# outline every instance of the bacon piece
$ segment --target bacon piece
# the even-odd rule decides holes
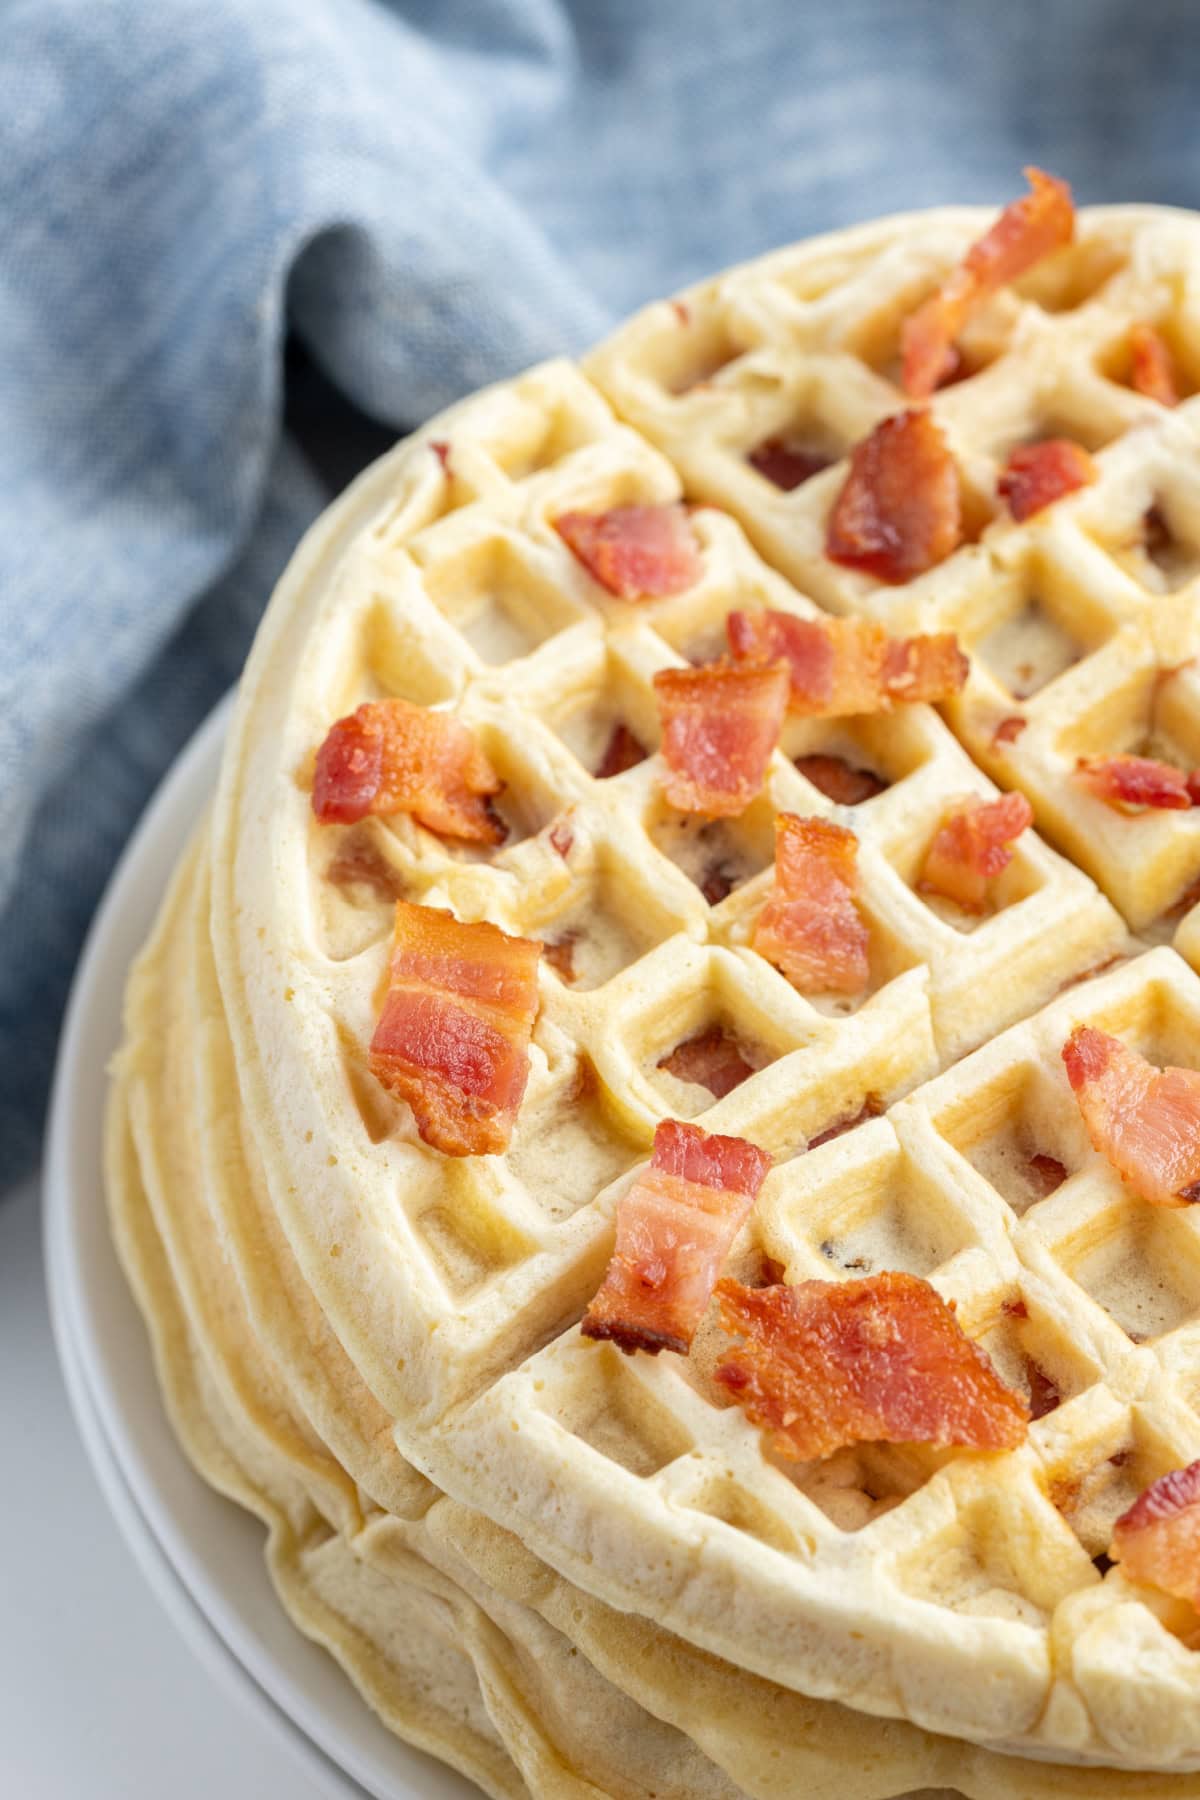
[[[579,931],[569,930],[557,939],[543,941],[543,954],[546,961],[567,984],[572,984],[577,978],[574,963],[574,952],[580,936]]]
[[[647,750],[622,721],[614,726],[600,763],[595,772],[597,779],[609,779],[641,763],[648,755]]]
[[[1200,1459],[1183,1468],[1168,1472],[1149,1485],[1114,1525],[1110,1554],[1131,1578],[1200,1606]]]
[[[1021,522],[1082,487],[1094,483],[1098,475],[1097,465],[1087,451],[1073,440],[1057,438],[1019,446],[1010,453],[998,480],[998,492],[1006,501],[1013,519]]]
[[[789,710],[807,716],[844,716],[888,710],[895,702],[940,701],[962,690],[969,667],[953,633],[945,633],[893,639],[876,623],[846,619],[807,619],[767,609],[755,612],[733,611],[726,618],[731,653],[739,663],[764,664],[784,659],[790,672]]]
[[[615,1247],[602,1284],[586,1311],[580,1330],[588,1337],[614,1340],[626,1353],[640,1348],[654,1355],[664,1348],[685,1355],[709,1303],[724,1260],[757,1195],[771,1163],[765,1152],[741,1138],[708,1134],[696,1126],[666,1119],[657,1125],[651,1162],[617,1204]]]
[[[566,861],[574,844],[574,835],[568,815],[564,814],[555,819],[548,831],[548,840],[557,853]]]
[[[992,742],[994,746],[1008,745],[1016,741],[1026,728],[1028,721],[1023,717],[1015,715],[1002,719],[995,728],[992,735]]]
[[[804,1461],[825,1457],[844,1446],[865,1442],[919,1443],[987,1450],[1012,1449],[1025,1439],[1029,1414],[1021,1397],[1002,1382],[985,1352],[962,1332],[952,1308],[928,1282],[906,1273],[885,1271],[860,1279],[750,1289],[725,1279],[717,1287],[722,1323],[729,1335],[741,1338],[716,1370],[715,1379],[732,1392],[752,1422],[772,1431],[772,1447],[784,1457]]]
[[[666,766],[663,788],[667,798],[678,809],[714,817],[741,814],[762,788],[769,758],[778,740],[787,704],[788,678],[786,667],[781,663],[764,668],[723,665],[659,670],[653,678],[662,724],[662,753]]]
[[[835,459],[827,454],[786,439],[776,437],[765,440],[747,454],[747,460],[752,467],[781,490],[790,492],[830,466]]]
[[[393,868],[368,839],[358,834],[350,834],[338,853],[330,861],[325,870],[326,879],[342,887],[367,887],[380,899],[393,902],[403,896],[405,885],[399,871]]]
[[[1074,1029],[1061,1052],[1092,1145],[1146,1202],[1176,1209],[1200,1201],[1200,1072],[1169,1066],[1160,1071],[1116,1037],[1082,1024]]]
[[[928,847],[918,882],[919,890],[948,898],[967,911],[982,912],[988,903],[989,883],[1007,867],[1012,859],[1011,843],[1032,823],[1034,812],[1023,794],[1012,792],[988,802],[972,803],[953,813],[942,823]]]
[[[1109,806],[1117,810],[1148,809],[1182,810],[1200,802],[1200,771],[1189,774],[1160,760],[1125,754],[1106,757],[1082,757],[1077,760],[1075,778]]]
[[[713,1024],[678,1045],[655,1065],[678,1079],[706,1087],[716,1099],[722,1098],[752,1075],[756,1068],[744,1057],[739,1039],[718,1024]]]
[[[843,805],[857,805],[884,791],[888,784],[872,771],[858,767],[835,755],[814,753],[794,758],[794,765],[805,778],[830,800]]]
[[[1031,1155],[1028,1159],[1028,1167],[1034,1181],[1041,1189],[1043,1198],[1055,1191],[1067,1178],[1068,1170],[1059,1160],[1047,1154],[1039,1152]]]
[[[1031,166],[1024,171],[1032,192],[1007,206],[987,232],[969,248],[964,258],[939,289],[906,320],[902,330],[902,384],[908,395],[925,398],[956,371],[954,344],[967,323],[987,298],[1073,239],[1074,209],[1069,185]]]
[[[448,441],[431,440],[428,447],[437,457],[443,472],[448,477],[452,477],[452,472],[450,460],[451,447]]]
[[[599,584],[622,600],[665,597],[686,590],[698,581],[704,571],[698,545],[682,503],[663,504],[630,504],[602,512],[568,511],[552,523],[575,556]]]
[[[537,1007],[537,963],[543,945],[506,934],[491,923],[462,923],[448,912],[399,900],[385,1001],[370,1046],[369,1067],[381,1084],[410,1105],[422,1140],[450,1156],[497,1154],[507,1147],[529,1073],[528,1048]]]
[[[1147,324],[1134,324],[1130,334],[1131,368],[1129,384],[1134,390],[1156,401],[1165,407],[1172,408],[1179,404],[1180,396],[1174,360],[1167,344],[1159,332]]]
[[[801,991],[858,994],[869,980],[868,930],[854,903],[858,883],[857,840],[853,832],[828,821],[783,813],[776,816],[775,881],[755,927],[751,946],[770,961]]]
[[[883,582],[898,585],[917,577],[945,559],[962,541],[961,500],[958,470],[939,425],[926,410],[918,408],[886,418],[853,450],[849,473],[831,513],[826,533],[826,554],[834,561],[863,571]]]
[[[1052,1378],[1033,1359],[1025,1358],[1027,1380],[1030,1392],[1029,1409],[1031,1421],[1037,1421],[1055,1411],[1062,1403],[1062,1392]]]
[[[837,1120],[809,1139],[806,1148],[811,1151],[845,1134],[871,1119],[881,1116],[886,1109],[877,1094],[868,1092],[861,1107],[856,1113]]]
[[[357,822],[369,814],[388,815],[405,812],[440,836],[493,845],[502,843],[508,832],[487,803],[504,785],[466,726],[447,712],[427,710],[396,697],[381,701],[365,703],[332,726],[317,754],[312,795],[313,811],[320,824]]]

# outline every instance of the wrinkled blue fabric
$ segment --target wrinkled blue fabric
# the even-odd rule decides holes
[[[91,0],[35,0],[0,12],[0,1187],[33,1161],[65,989],[101,885],[155,780],[243,660],[256,619],[292,543],[329,495],[283,426],[283,343],[289,330],[356,406],[399,430],[469,390],[553,352],[578,350],[643,300],[783,240],[904,206],[1008,198],[1029,159],[1071,178],[1081,199],[1197,201],[1197,15],[1190,0],[905,0],[464,0]]]

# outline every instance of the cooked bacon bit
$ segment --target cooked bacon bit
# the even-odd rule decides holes
[[[579,931],[569,930],[556,940],[543,942],[543,954],[546,962],[556,971],[563,981],[571,985],[577,978],[574,966],[574,952],[580,936]]]
[[[834,1122],[808,1141],[807,1150],[811,1151],[845,1134],[871,1119],[881,1116],[885,1110],[882,1102],[876,1094],[868,1093],[858,1112]]]
[[[1200,1072],[1170,1066],[1160,1071],[1118,1039],[1096,1028],[1077,1025],[1062,1049],[1062,1057],[1091,1142],[1135,1192],[1152,1204],[1176,1208],[1200,1201]]]
[[[905,321],[902,333],[903,387],[912,397],[926,397],[954,373],[957,361],[952,347],[967,323],[988,297],[1029,270],[1045,256],[1072,241],[1075,213],[1069,186],[1033,167],[1024,170],[1032,191],[1006,207],[989,230],[970,249],[939,290]]]
[[[691,321],[690,310],[684,301],[678,299],[670,301],[670,304],[680,325],[687,327]]]
[[[920,1443],[986,1450],[1013,1449],[1025,1439],[1029,1414],[1022,1399],[1002,1382],[984,1351],[964,1334],[951,1307],[929,1283],[906,1273],[886,1271],[862,1279],[749,1289],[725,1279],[717,1287],[723,1328],[741,1339],[716,1371],[716,1381],[729,1388],[753,1423],[773,1431],[772,1448],[785,1457],[805,1461],[828,1456],[841,1447],[864,1442]]]
[[[622,773],[646,760],[648,753],[646,749],[624,723],[618,722],[614,727],[600,763],[595,772],[598,779],[608,779]]]
[[[639,1348],[656,1355],[662,1348],[686,1355],[711,1298],[723,1262],[756,1197],[771,1163],[765,1152],[741,1138],[708,1134],[696,1126],[666,1119],[656,1129],[651,1163],[617,1204],[615,1247],[602,1285],[587,1310],[580,1329],[588,1337],[614,1340],[626,1353]]]
[[[1136,391],[1156,401],[1165,407],[1172,408],[1179,404],[1180,397],[1174,360],[1167,344],[1158,331],[1146,324],[1135,324],[1130,333],[1131,368],[1129,385]]]
[[[1095,482],[1099,473],[1095,462],[1083,447],[1071,440],[1059,438],[1019,446],[1010,453],[998,480],[998,492],[1006,501],[1013,519],[1021,522],[1080,488]]]
[[[1056,1190],[1067,1178],[1068,1170],[1059,1160],[1047,1154],[1038,1152],[1028,1158],[1028,1167],[1035,1185],[1040,1187],[1043,1199]]]
[[[325,878],[340,886],[363,886],[369,888],[383,900],[393,901],[403,896],[404,883],[399,873],[368,840],[354,833],[344,843],[325,869]]]
[[[447,712],[429,711],[398,698],[366,703],[333,725],[317,753],[312,798],[313,813],[321,824],[355,822],[371,814],[409,813],[435,834],[494,846],[503,842],[508,832],[487,803],[504,785],[468,729]]]
[[[781,663],[766,668],[719,665],[658,671],[653,678],[662,724],[662,754],[667,768],[662,787],[670,803],[681,810],[715,817],[741,814],[761,790],[770,756],[777,742],[785,714],[789,684],[786,667]]]
[[[958,470],[938,423],[922,408],[884,419],[852,453],[850,471],[828,521],[825,552],[834,561],[861,570],[883,582],[898,585],[917,577],[945,559],[962,541],[961,500]]]
[[[727,863],[718,863],[708,870],[700,887],[701,894],[710,906],[717,906],[728,897],[735,885],[735,876]]]
[[[756,1068],[742,1055],[742,1046],[738,1038],[718,1024],[713,1024],[677,1046],[655,1066],[680,1080],[703,1086],[717,1099],[722,1098],[752,1075]]]
[[[682,503],[625,505],[600,513],[570,511],[553,521],[556,530],[593,578],[615,596],[625,600],[665,597],[694,586],[704,572],[698,544]]]
[[[369,1067],[381,1084],[410,1104],[421,1139],[444,1153],[455,1156],[501,1153],[507,1146],[529,1073],[528,1047],[537,1006],[537,963],[543,945],[506,934],[491,923],[461,923],[448,912],[399,900],[386,997],[370,1046]]]
[[[452,475],[450,460],[450,446],[448,442],[431,440],[429,446],[430,450],[436,455],[441,465],[443,472],[448,476]]]
[[[1026,1358],[1026,1374],[1030,1392],[1029,1409],[1031,1421],[1037,1421],[1055,1411],[1062,1403],[1062,1393],[1051,1377],[1032,1359]]]
[[[1125,754],[1106,757],[1082,757],[1078,759],[1075,774],[1077,780],[1108,805],[1118,810],[1149,809],[1181,810],[1200,802],[1200,771],[1189,774],[1160,760]]]
[[[726,619],[732,656],[740,663],[764,664],[784,660],[790,673],[789,710],[808,716],[845,716],[886,710],[898,702],[945,700],[962,689],[969,667],[953,633],[946,633],[891,639],[880,625],[865,621],[841,619],[813,620],[774,610],[746,612],[735,610]]]
[[[1027,1319],[1029,1315],[1028,1305],[1022,1296],[1003,1300],[1001,1309],[1005,1316],[1022,1319]]]
[[[748,453],[746,461],[759,473],[783,491],[792,491],[832,464],[834,458],[820,451],[783,438],[774,437],[765,440]]]
[[[778,967],[788,980],[801,991],[858,994],[869,980],[868,930],[854,903],[858,882],[856,837],[851,831],[827,821],[782,813],[776,816],[775,882],[755,926],[752,947]]]
[[[1200,1460],[1183,1468],[1171,1471],[1150,1484],[1127,1511],[1114,1524],[1110,1555],[1121,1563],[1128,1577],[1200,1606]]]
[[[815,753],[794,758],[794,766],[814,786],[830,800],[843,805],[857,805],[884,791],[888,784],[872,771],[855,766],[835,755]]]
[[[981,913],[988,903],[989,883],[1005,869],[1013,859],[1010,846],[1033,821],[1033,811],[1027,799],[1020,793],[1008,793],[991,802],[972,803],[951,814],[939,828],[927,850],[918,883],[918,890],[946,897],[967,911]]]
[[[563,816],[555,820],[548,832],[548,840],[557,853],[566,861],[574,844],[574,834],[567,818]]]
[[[1023,717],[1014,715],[1001,720],[992,733],[992,742],[994,746],[1006,745],[1015,742],[1027,727],[1028,721]]]

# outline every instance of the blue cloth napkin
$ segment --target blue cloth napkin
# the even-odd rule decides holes
[[[0,1188],[34,1160],[65,989],[101,885],[152,786],[200,717],[237,672],[275,575],[329,491],[284,424],[284,342],[289,329],[339,390],[365,412],[397,429],[548,353],[579,350],[643,300],[786,239],[900,207],[1011,196],[1029,159],[1072,179],[1080,198],[1197,203],[1197,22],[1192,0],[956,0],[837,0],[398,0],[391,7],[366,0],[39,0],[3,8],[0,67]]]

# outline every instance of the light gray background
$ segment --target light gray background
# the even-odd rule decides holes
[[[235,1697],[228,1695],[193,1653],[161,1606],[120,1537],[79,1441],[56,1359],[45,1297],[37,1190],[31,1183],[0,1206],[0,1691],[0,1794],[17,1800],[264,1800],[323,1800],[324,1791]]]

